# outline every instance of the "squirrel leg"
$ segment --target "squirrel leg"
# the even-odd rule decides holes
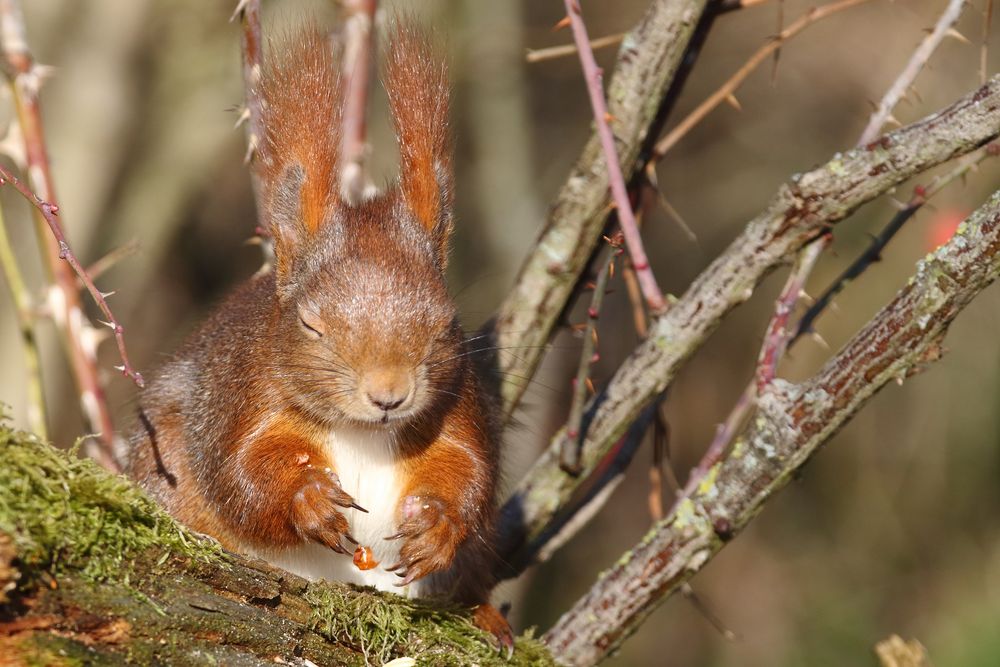
[[[342,510],[349,508],[362,510],[342,488],[335,471],[319,447],[301,434],[305,430],[288,420],[276,420],[270,428],[240,441],[237,455],[229,459],[236,463],[225,470],[222,498],[235,500],[226,503],[227,514],[235,525],[234,533],[251,545],[286,546],[312,541],[322,544],[339,553],[350,554],[354,551],[344,544],[353,540],[348,531],[348,522]]]

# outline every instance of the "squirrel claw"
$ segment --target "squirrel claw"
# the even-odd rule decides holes
[[[366,514],[370,512],[366,509],[357,504],[356,502],[352,502],[349,506],[348,504],[347,507],[360,511]]]
[[[514,651],[514,636],[509,624],[503,614],[495,607],[489,604],[481,604],[473,610],[473,620],[476,626],[492,635],[493,642],[500,655],[505,655],[506,659],[510,660]]]

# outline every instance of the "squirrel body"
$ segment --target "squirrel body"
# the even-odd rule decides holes
[[[494,530],[499,454],[499,424],[469,355],[444,278],[452,219],[452,172],[447,123],[449,92],[446,70],[417,30],[397,25],[390,41],[385,79],[400,148],[400,177],[384,192],[356,204],[340,197],[338,159],[342,94],[336,60],[319,29],[303,30],[266,62],[261,81],[264,132],[256,165],[261,185],[262,216],[274,242],[275,265],[236,288],[160,370],[140,398],[139,424],[131,435],[128,473],[183,523],[217,538],[227,548],[256,555],[308,578],[346,581],[415,596],[438,596],[476,607],[475,620],[510,650],[513,639],[505,619],[487,603],[495,569]],[[355,545],[365,548],[362,565],[351,558]]]

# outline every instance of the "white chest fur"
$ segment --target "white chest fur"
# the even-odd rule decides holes
[[[362,545],[370,548],[378,566],[367,571],[358,570],[350,556],[341,555],[317,544],[302,545],[278,552],[256,554],[276,565],[311,580],[325,579],[365,585],[414,597],[421,595],[422,581],[415,582],[403,589],[394,585],[401,579],[383,568],[398,563],[400,542],[384,539],[396,532],[399,522],[398,505],[403,491],[396,453],[391,434],[387,432],[353,428],[340,428],[330,432],[325,443],[326,453],[340,479],[342,487],[367,513],[348,508],[342,510],[349,523],[352,536]]]

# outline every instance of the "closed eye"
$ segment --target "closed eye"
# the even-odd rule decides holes
[[[306,334],[310,337],[316,339],[322,338],[325,333],[325,326],[321,318],[313,310],[299,305],[298,310],[299,322]]]

